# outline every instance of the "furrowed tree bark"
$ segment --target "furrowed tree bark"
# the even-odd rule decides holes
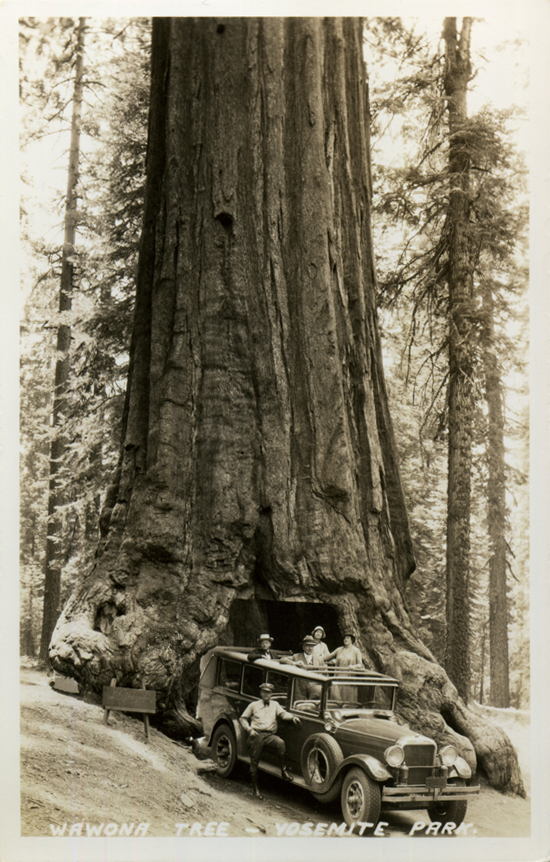
[[[55,629],[50,652],[54,665],[96,690],[115,675],[119,682],[158,690],[163,728],[182,734],[196,732],[184,709],[192,705],[200,657],[228,634],[241,599],[241,615],[260,620],[252,600],[265,593],[278,608],[330,608],[342,629],[353,626],[370,665],[398,676],[402,683],[401,714],[440,740],[453,740],[475,768],[474,746],[442,718],[457,700],[457,691],[414,632],[403,599],[404,584],[414,563],[383,375],[375,306],[368,161],[368,109],[360,19],[155,18],[146,197],[120,472],[102,521],[103,537],[94,569],[83,577]],[[282,629],[278,639],[294,646],[304,633]],[[486,729],[477,716],[463,708],[461,723]],[[503,785],[521,787],[516,763]]]
[[[66,446],[66,441],[61,430],[69,380],[71,327],[66,317],[72,306],[73,268],[72,258],[75,244],[77,216],[77,187],[79,168],[80,142],[80,127],[84,78],[84,62],[85,18],[80,18],[77,31],[70,147],[64,226],[64,238],[59,297],[59,310],[61,318],[57,335],[57,355],[53,398],[52,421],[54,436],[51,443],[50,457],[48,512],[45,564],[43,616],[39,656],[42,661],[48,661],[48,650],[52,634],[60,613],[62,536],[62,521],[58,511],[63,501],[63,494],[60,486],[58,472]]]
[[[502,386],[494,335],[494,301],[490,283],[486,282],[483,292],[484,332],[484,345],[483,354],[488,421],[488,482],[487,486],[489,549],[489,633],[490,655],[490,703],[495,706],[506,708],[510,706],[507,580],[506,531],[506,491],[503,400]]]
[[[445,65],[444,89],[446,97],[449,126],[449,174],[450,188],[447,227],[449,238],[448,268],[449,308],[448,481],[446,571],[447,584],[446,599],[447,638],[445,667],[461,696],[467,703],[470,697],[469,618],[468,581],[469,577],[472,440],[474,400],[473,395],[473,355],[475,348],[473,281],[468,224],[470,207],[469,182],[470,159],[466,134],[467,114],[467,87],[471,77],[470,46],[471,19],[464,17],[459,38],[455,18],[446,18],[444,23]]]

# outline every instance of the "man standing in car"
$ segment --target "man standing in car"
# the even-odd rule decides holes
[[[290,657],[285,657],[281,658],[281,664],[290,664],[312,670],[325,666],[324,660],[319,656],[314,656],[314,648],[316,643],[313,637],[306,635],[302,641],[302,652],[294,654]],[[305,699],[311,699],[320,697],[321,691],[320,685],[311,681],[303,680],[297,680],[295,686],[295,694],[296,698]]]
[[[258,787],[258,765],[264,746],[268,746],[276,751],[279,757],[282,779],[292,781],[292,776],[286,768],[286,746],[284,740],[277,735],[277,718],[291,720],[296,726],[301,724],[300,718],[286,711],[279,702],[270,700],[275,687],[268,683],[263,683],[260,687],[260,700],[252,702],[245,708],[240,719],[240,724],[248,733],[248,747],[251,758],[250,770],[253,796],[261,798]]]
[[[285,656],[280,659],[282,664],[289,664],[296,665],[305,669],[312,669],[326,666],[323,658],[314,654],[314,648],[317,642],[310,635],[306,635],[302,641],[302,652],[293,655],[289,657]]]
[[[259,646],[250,652],[247,657],[249,662],[254,662],[259,659],[271,659],[276,660],[276,658],[271,651],[271,646],[273,639],[268,633],[259,635],[258,642]]]

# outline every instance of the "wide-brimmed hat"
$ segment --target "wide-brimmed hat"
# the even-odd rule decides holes
[[[274,639],[268,634],[264,633],[265,634],[261,634],[258,638],[258,643],[260,643],[264,640],[268,640],[272,643]]]
[[[268,683],[262,683],[259,687],[260,691],[263,690],[269,691],[271,694],[274,690],[274,686],[272,684]]]
[[[315,645],[315,643],[316,643],[314,639],[311,635],[307,635],[303,638],[302,643],[302,645],[306,644]]]
[[[313,628],[311,633],[312,637],[316,631],[320,630],[322,634],[322,637],[326,637],[326,634],[324,629],[322,626],[318,625]]]
[[[345,631],[343,634],[342,638],[344,639],[346,637],[351,637],[354,644],[356,641],[356,636],[353,632],[349,631]]]

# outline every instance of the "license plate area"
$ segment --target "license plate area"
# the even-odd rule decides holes
[[[430,789],[440,788],[445,788],[447,785],[447,781],[446,777],[430,776],[426,778],[426,787]]]

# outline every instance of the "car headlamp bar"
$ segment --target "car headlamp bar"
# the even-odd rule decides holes
[[[448,767],[452,766],[456,761],[458,757],[458,753],[456,748],[452,745],[447,745],[439,751],[439,756],[442,764]]]
[[[394,767],[399,767],[403,764],[405,757],[405,753],[403,748],[399,745],[393,745],[386,749],[384,753],[384,757],[388,765]]]

